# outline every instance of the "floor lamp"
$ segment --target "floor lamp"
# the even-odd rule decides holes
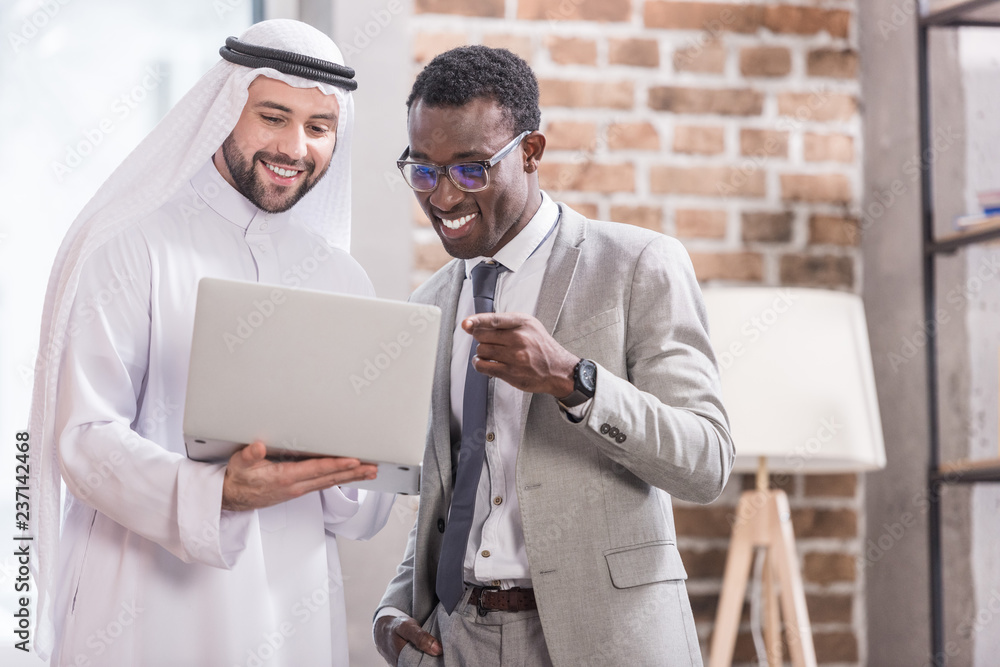
[[[729,667],[732,659],[755,548],[766,549],[763,579],[764,634],[769,666],[782,665],[781,620],[794,667],[815,667],[816,660],[786,493],[769,487],[769,473],[828,473],[870,470],[885,467],[885,454],[863,304],[857,295],[818,289],[749,287],[705,287],[704,292],[712,339],[721,371],[723,395],[737,452],[735,472],[757,472],[756,489],[742,493],[736,512],[710,651],[710,667]]]

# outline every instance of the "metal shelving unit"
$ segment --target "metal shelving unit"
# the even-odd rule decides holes
[[[941,526],[941,489],[946,485],[1000,482],[1000,461],[969,461],[942,463],[940,459],[940,440],[938,380],[938,341],[934,336],[927,347],[928,411],[930,438],[929,467],[927,481],[930,506],[928,513],[931,619],[931,654],[937,662],[932,663],[943,667],[948,662],[945,650]],[[982,10],[1000,7],[1000,0],[965,0],[938,11],[923,14],[918,21],[918,39],[920,154],[924,155],[932,143],[932,125],[930,117],[930,79],[928,45],[931,31],[967,27],[1000,27],[1000,19],[983,16]],[[941,237],[935,237],[932,177],[933,164],[923,165],[922,174],[923,279],[925,319],[936,312],[936,262],[938,258],[974,244],[1000,238],[1000,218],[996,227],[990,225],[972,232],[961,232]]]

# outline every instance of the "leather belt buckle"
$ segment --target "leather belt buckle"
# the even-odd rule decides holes
[[[473,593],[475,598],[478,615],[481,617],[485,617],[490,610],[484,608],[483,603],[483,598],[484,594],[490,591],[497,591],[501,590],[499,586],[486,586],[482,587],[475,587]]]

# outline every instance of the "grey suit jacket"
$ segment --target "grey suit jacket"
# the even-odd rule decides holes
[[[561,218],[534,315],[572,353],[598,362],[597,389],[587,418],[579,424],[570,423],[552,396],[527,394],[515,475],[532,582],[551,659],[556,667],[587,665],[701,665],[701,656],[684,580],[686,576],[676,545],[670,496],[705,504],[719,496],[728,478],[735,453],[720,395],[720,383],[700,291],[688,255],[676,239],[624,224],[590,221],[560,203]],[[464,278],[463,263],[455,259],[414,292],[411,301],[438,305],[443,313],[418,515],[404,557],[379,606],[401,608],[434,633],[435,575],[451,499],[450,361],[458,298]]]

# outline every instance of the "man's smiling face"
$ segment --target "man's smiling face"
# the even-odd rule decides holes
[[[336,96],[324,94],[316,88],[297,88],[260,75],[248,88],[248,99],[237,125],[215,155],[215,165],[226,180],[260,209],[271,212],[282,212],[291,208],[322,178],[329,166],[335,146],[340,108]]]
[[[534,188],[525,167],[524,147],[520,145],[489,171],[489,187],[482,191],[471,193],[460,190],[445,176],[440,176],[436,189],[431,192],[413,192],[449,254],[462,259],[493,255],[508,242],[527,224],[539,204],[530,197]],[[490,98],[476,98],[461,107],[431,107],[418,99],[411,108],[408,120],[410,159],[440,165],[488,159],[512,140],[518,133],[499,105]]]

